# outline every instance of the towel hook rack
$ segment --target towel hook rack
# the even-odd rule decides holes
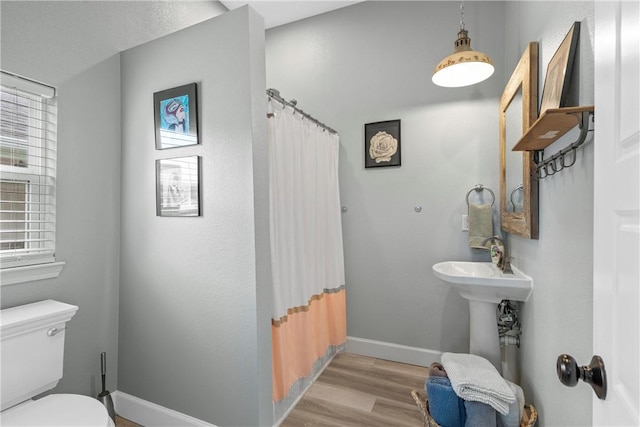
[[[472,192],[475,191],[479,193],[483,191],[484,190],[486,190],[491,194],[492,198],[491,204],[493,207],[495,200],[495,195],[493,191],[487,187],[484,187],[483,184],[477,184],[467,193],[466,198],[466,202],[469,207],[469,197]]]
[[[574,165],[577,157],[577,149],[585,142],[587,135],[590,130],[588,121],[590,116],[593,121],[594,115],[593,111],[583,111],[578,125],[580,132],[578,139],[574,142],[556,153],[547,159],[544,159],[544,149],[537,151],[534,156],[534,160],[536,164],[536,173],[534,177],[537,181],[546,178]],[[571,160],[569,163],[565,157],[571,156]]]

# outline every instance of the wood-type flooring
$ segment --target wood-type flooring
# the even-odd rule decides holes
[[[424,425],[421,413],[411,395],[411,389],[423,389],[428,372],[428,368],[346,353],[339,353],[330,363],[282,423],[281,427],[334,426],[400,427],[405,426],[420,427]]]
[[[141,426],[133,422],[119,416],[116,416],[115,425],[117,427],[141,427]]]
[[[422,389],[428,372],[428,368],[346,353],[339,353],[330,363],[282,423],[280,427],[342,426],[347,427],[420,427],[424,425],[420,411],[411,395],[411,389]],[[116,427],[140,427],[139,425],[123,418],[117,416]]]

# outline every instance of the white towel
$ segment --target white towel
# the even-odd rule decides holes
[[[485,358],[471,354],[445,353],[441,356],[441,361],[450,380],[455,393],[462,399],[484,403],[491,406],[502,415],[508,414],[510,404],[516,402],[516,397],[512,390],[493,365]]]
[[[506,382],[516,396],[516,402],[509,405],[509,413],[505,415],[501,414],[498,414],[497,419],[497,427],[519,427],[524,411],[524,402],[525,402],[523,390],[520,386],[510,381],[505,379]]]

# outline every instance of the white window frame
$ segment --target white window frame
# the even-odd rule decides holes
[[[15,257],[5,258],[0,265],[0,286],[10,285],[14,284],[58,277],[66,263],[55,260],[55,237],[51,254],[46,256],[41,256],[33,254],[20,255]],[[29,188],[35,182],[39,181],[44,174],[40,172],[44,164],[40,161],[33,162],[41,157],[38,152],[49,148],[39,143],[33,144],[31,140],[28,147],[29,163],[26,168],[3,165],[0,174],[0,178],[4,181],[13,181],[26,184],[26,193],[27,205],[38,202],[31,199],[34,194]],[[14,74],[1,71],[0,78],[0,83],[5,86],[15,88],[22,91],[40,95],[51,98],[55,96],[55,88],[43,84]],[[52,200],[55,207],[55,193]],[[34,135],[30,134],[30,141]]]

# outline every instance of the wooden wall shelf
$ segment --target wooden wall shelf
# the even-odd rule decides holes
[[[548,109],[539,117],[531,127],[513,147],[512,151],[535,151],[542,150],[554,142],[576,126],[582,123],[583,112],[594,112],[594,106],[583,106],[579,107],[566,107],[555,109]]]

